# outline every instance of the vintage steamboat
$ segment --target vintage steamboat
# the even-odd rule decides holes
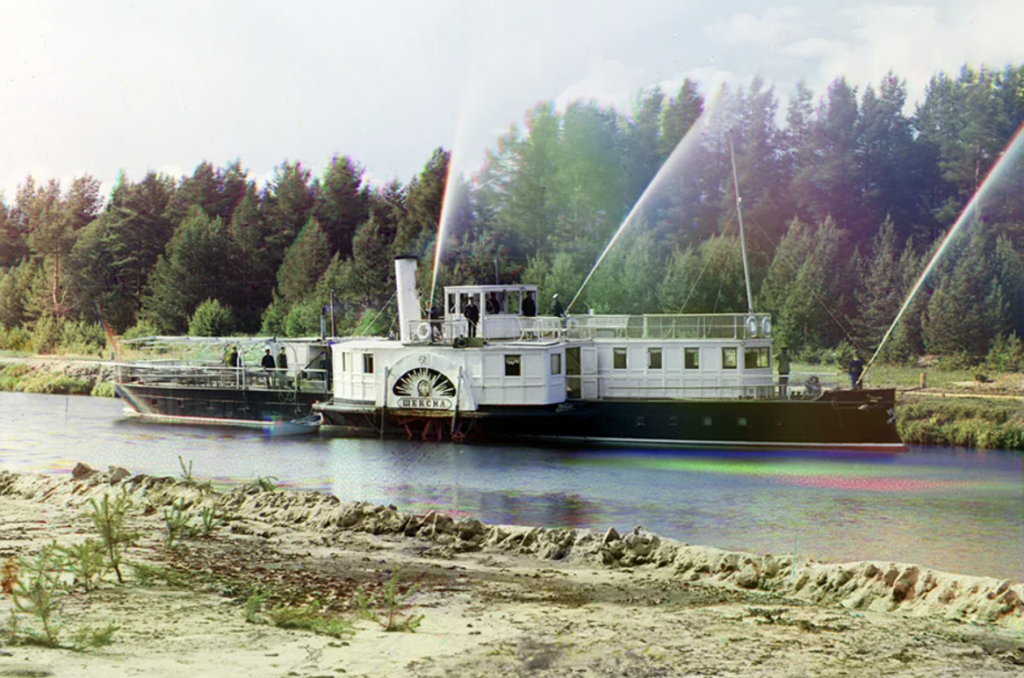
[[[894,389],[840,389],[815,379],[784,389],[774,377],[770,316],[763,314],[533,316],[538,289],[530,284],[445,287],[441,317],[424,317],[416,287],[416,257],[400,257],[395,261],[400,335],[396,338],[357,338],[333,345],[333,397],[313,405],[331,431],[345,434],[443,439],[505,439],[637,445],[749,448],[845,448],[883,450],[903,450],[895,425]]]

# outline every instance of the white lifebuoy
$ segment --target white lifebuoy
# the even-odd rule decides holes
[[[755,317],[751,316],[747,318],[746,324],[748,335],[753,336],[757,336],[757,322]]]
[[[422,341],[426,341],[431,338],[432,331],[431,327],[429,323],[423,322],[418,325],[415,331],[415,334],[418,339]]]
[[[579,326],[579,322],[577,318],[568,318],[566,322],[567,329],[577,329]]]
[[[761,325],[763,336],[771,336],[772,328],[772,324],[771,319],[768,315],[762,319]]]

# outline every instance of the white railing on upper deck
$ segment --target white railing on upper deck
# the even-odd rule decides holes
[[[576,339],[622,338],[627,339],[748,339],[769,337],[771,328],[769,314],[747,314],[629,315],[587,314],[565,318],[548,316],[529,317],[510,315],[485,316],[477,324],[475,336],[493,340],[536,340],[566,337]],[[470,336],[468,321],[459,316],[438,320],[419,320],[410,322],[409,333],[412,344],[447,343]]]

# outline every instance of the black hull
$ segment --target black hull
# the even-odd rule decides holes
[[[465,434],[468,438],[499,439],[536,439],[567,442],[600,442],[616,444],[693,447],[788,448],[843,448],[891,450],[905,449],[896,432],[894,391],[890,389],[828,392],[816,400],[718,400],[706,399],[651,401],[622,400],[610,401],[572,401],[559,406],[486,408],[457,415],[454,427],[457,435]],[[433,439],[439,429],[447,434],[453,429],[451,414],[437,422],[436,414],[388,412],[337,403],[324,408],[325,424],[351,434],[381,435],[382,422],[385,436],[407,437],[422,430],[432,418],[436,422],[427,435]]]
[[[115,389],[133,413],[147,418],[175,423],[241,425],[300,419],[313,414],[312,403],[328,399],[325,394],[316,392],[297,392],[293,390],[208,388],[130,384],[116,384]]]

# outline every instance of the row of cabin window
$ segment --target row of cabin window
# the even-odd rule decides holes
[[[769,347],[754,347],[744,349],[744,365],[746,369],[765,368],[770,367]],[[723,347],[722,352],[722,363],[723,369],[736,369],[738,365],[738,347]],[[684,348],[684,369],[699,369],[700,348]],[[662,369],[662,349],[658,347],[648,348],[647,359],[647,369]],[[613,348],[613,369],[627,369],[627,348]]]
[[[521,376],[521,355],[515,354],[505,355],[505,376]],[[550,355],[550,374],[557,375],[562,373],[562,356],[558,353]],[[374,371],[374,357],[372,353],[362,353],[363,363],[363,373],[371,375]],[[342,353],[342,371],[347,373],[350,369],[351,363],[351,353]]]
[[[374,354],[370,353],[362,353],[363,369],[363,373],[368,374],[372,374],[374,371]],[[352,366],[351,354],[346,352],[341,354],[342,359],[341,372],[349,372]]]
[[[505,376],[522,376],[521,362],[521,354],[507,354],[504,356],[505,362]],[[562,372],[562,355],[559,353],[554,353],[550,355],[550,375],[560,375]]]

